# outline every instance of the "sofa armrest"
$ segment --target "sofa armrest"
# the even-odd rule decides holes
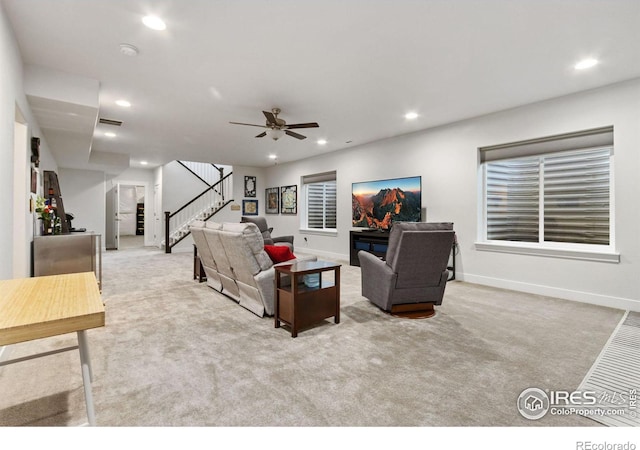
[[[268,316],[273,316],[274,312],[275,277],[275,271],[274,267],[283,265],[292,264],[298,261],[316,261],[317,257],[314,255],[304,255],[300,257],[280,263],[274,264],[273,266],[254,275],[254,279],[261,294],[263,301],[265,312]],[[287,275],[283,275],[282,279],[283,285],[289,285],[291,281]]]
[[[390,267],[386,263],[386,262],[369,252],[361,250],[357,254],[360,264],[361,268],[363,272],[378,271],[386,272],[390,274],[393,273]]]
[[[284,242],[288,243],[293,244],[294,238],[294,236],[292,235],[290,236],[286,236],[272,237],[273,242],[275,243],[280,242]]]
[[[395,287],[397,276],[387,264],[374,255],[365,251],[358,251],[358,257],[360,262],[361,270],[362,295],[383,309],[389,311],[391,307],[392,299],[392,292]]]

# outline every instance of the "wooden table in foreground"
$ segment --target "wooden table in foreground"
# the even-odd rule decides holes
[[[0,346],[14,344],[26,341],[55,336],[73,332],[77,333],[78,345],[16,359],[0,362],[0,366],[6,365],[71,350],[79,349],[88,421],[90,425],[95,425],[95,416],[91,386],[92,375],[88,345],[84,330],[105,326],[105,309],[101,298],[97,280],[93,272],[79,273],[8,280],[0,280]]]
[[[274,316],[276,329],[280,327],[280,322],[284,322],[291,327],[291,336],[295,338],[300,329],[333,316],[336,324],[340,323],[340,264],[323,261],[301,261],[296,263],[283,265],[274,267],[276,280]],[[318,287],[310,287],[305,285],[302,280],[303,275],[317,274],[319,279]],[[333,280],[322,280],[322,273],[328,271],[334,272]],[[291,282],[291,286],[284,286],[281,279],[283,274],[289,275]]]

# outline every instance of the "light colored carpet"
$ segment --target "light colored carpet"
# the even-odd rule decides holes
[[[622,319],[593,366],[581,384],[579,390],[593,392],[597,401],[596,405],[584,407],[585,411],[583,415],[606,425],[613,426],[640,426],[640,407],[638,403],[638,396],[640,388],[640,313],[634,312],[628,312]]]
[[[120,235],[119,249],[122,250],[127,249],[144,247],[144,235]]]
[[[140,248],[105,253],[103,297],[106,303],[106,327],[88,332],[95,379],[93,389],[99,426],[244,426],[378,427],[511,426],[593,426],[599,424],[582,416],[547,416],[535,422],[521,417],[516,408],[517,398],[524,388],[574,389],[579,385],[623,315],[623,311],[540,296],[518,293],[455,281],[447,285],[444,302],[434,318],[418,320],[402,319],[385,314],[360,295],[360,269],[344,263],[342,270],[342,313],[340,325],[329,319],[292,337],[286,328],[274,329],[273,318],[260,318],[192,278],[192,252],[165,254],[156,249]],[[78,354],[70,352],[4,367],[0,371],[0,424],[13,426],[76,425],[86,421]],[[75,343],[75,334],[10,346],[8,358]]]

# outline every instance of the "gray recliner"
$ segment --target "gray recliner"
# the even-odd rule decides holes
[[[385,260],[380,259],[372,254],[362,250],[358,254],[361,267],[362,281],[362,295],[383,310],[392,313],[405,313],[417,311],[433,312],[423,317],[435,314],[433,305],[441,305],[449,273],[447,267],[449,258],[455,238],[453,223],[417,223],[401,222],[394,224],[390,234]]]
[[[293,243],[294,239],[294,235],[286,236],[273,237],[271,234],[273,228],[269,228],[265,217],[255,217],[241,216],[241,223],[251,223],[256,224],[263,237],[265,245],[285,245],[289,247],[292,252],[294,249]]]

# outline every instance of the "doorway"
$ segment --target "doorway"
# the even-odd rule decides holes
[[[140,181],[134,181],[118,182],[113,179],[112,188],[106,191],[106,250],[114,250],[140,248],[152,245],[153,229],[149,233],[145,210],[149,207],[151,191],[149,193],[149,183]]]
[[[117,240],[119,249],[140,248],[145,246],[145,186],[139,185],[133,185],[119,184],[117,191],[118,200],[117,215],[118,221],[116,229],[118,230]]]

